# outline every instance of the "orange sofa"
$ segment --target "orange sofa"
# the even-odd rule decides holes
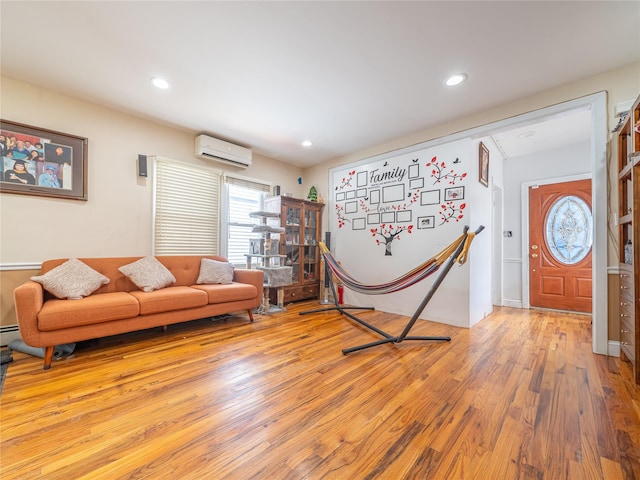
[[[14,289],[14,300],[20,334],[25,344],[35,347],[44,348],[44,369],[50,369],[55,346],[70,343],[209,317],[244,310],[248,311],[249,319],[253,321],[252,310],[261,304],[263,293],[263,272],[259,270],[234,269],[232,284],[197,284],[202,257],[224,262],[225,258],[214,256],[160,256],[156,258],[175,276],[176,282],[170,286],[149,292],[142,291],[127,277],[118,268],[136,261],[142,257],[80,258],[82,262],[108,278],[110,282],[101,286],[90,295],[78,300],[60,300],[44,289],[41,284],[30,280]],[[43,274],[64,263],[68,258],[44,261],[40,270]]]

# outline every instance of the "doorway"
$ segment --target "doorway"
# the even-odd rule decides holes
[[[592,252],[592,340],[593,352],[605,355],[609,354],[608,325],[607,242],[607,164],[606,160],[607,146],[607,111],[606,92],[597,93],[489,124],[472,131],[477,139],[505,129],[545,119],[557,114],[578,108],[587,108],[591,111],[590,134],[590,172],[583,175],[577,175],[572,178],[561,178],[554,182],[591,178],[592,188],[593,239]],[[529,282],[528,259],[529,240],[528,235],[528,187],[534,183],[522,184],[520,203],[522,210],[521,247],[520,258],[503,258],[503,273],[507,269],[520,271],[521,277],[520,285],[522,293],[522,308],[529,308]],[[507,276],[503,275],[503,285],[508,285]],[[539,184],[546,183],[538,180]],[[547,183],[553,183],[550,179]]]
[[[586,313],[592,313],[592,241],[593,225],[591,209],[591,179],[529,186],[529,287],[531,307],[544,308]]]

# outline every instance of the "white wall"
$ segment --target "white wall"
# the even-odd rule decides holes
[[[471,147],[474,160],[479,157],[479,145],[481,141],[489,151],[490,164],[489,171],[489,186],[485,187],[478,183],[474,177],[476,188],[471,190],[471,195],[469,200],[474,227],[482,224],[485,228],[475,239],[471,250],[469,280],[470,284],[469,313],[469,326],[472,326],[493,311],[492,295],[494,283],[494,275],[492,265],[493,242],[500,240],[493,237],[494,222],[502,223],[502,219],[493,219],[493,195],[494,187],[502,188],[503,182],[503,161],[499,151],[490,137],[484,137],[473,142]]]
[[[332,234],[332,250],[347,272],[366,285],[382,284],[401,276],[439,252],[461,234],[464,225],[468,225],[474,232],[481,224],[487,228],[474,240],[467,264],[460,266],[455,264],[419,317],[457,326],[468,327],[476,323],[492,311],[491,292],[491,261],[492,189],[479,183],[478,174],[479,140],[463,139],[436,145],[419,145],[331,170],[328,220]],[[345,298],[347,303],[362,306],[372,306],[378,310],[412,316],[440,272],[436,272],[429,278],[405,290],[383,295],[365,295],[346,290]],[[380,224],[369,222],[369,215],[376,217],[381,211],[394,217],[395,212],[411,213],[414,229],[411,234],[404,232],[391,244],[392,256],[385,255],[384,243],[377,245],[375,240],[381,238],[371,233],[373,228],[381,228]],[[467,205],[458,212],[463,218],[446,220],[441,214],[447,188],[464,188],[464,198],[453,202],[456,208]],[[444,172],[452,172],[465,177],[439,180],[432,173],[433,167],[424,168],[434,157],[438,164],[444,164]],[[402,196],[407,202],[384,201],[386,188],[395,191],[399,187],[404,187]],[[495,167],[490,169],[490,176],[502,177],[499,159],[495,158]],[[437,203],[423,201],[422,194],[439,193]],[[433,217],[431,228],[420,228],[420,218]],[[398,171],[407,172],[404,178],[385,178],[384,173],[391,174]],[[375,181],[372,172],[383,176],[382,180]],[[411,185],[422,180],[424,185],[419,188]],[[356,220],[367,224],[355,228]],[[372,195],[375,191],[379,194],[373,202]],[[411,204],[407,198],[419,199]]]
[[[254,165],[244,170],[198,159],[193,156],[193,144],[195,132],[188,132],[162,125],[7,78],[3,76],[0,91],[2,99],[2,118],[8,120],[88,138],[88,202],[34,196],[5,194],[0,195],[1,230],[0,235],[0,261],[2,265],[21,263],[37,263],[50,258],[78,256],[135,256],[151,254],[152,194],[153,178],[137,177],[137,154],[156,155],[220,170],[224,169],[244,176],[278,184],[284,192],[293,192],[295,196],[306,195],[296,181],[302,172],[299,168],[254,154]]]
[[[522,246],[523,237],[522,224],[522,206],[521,195],[523,183],[552,178],[559,178],[582,174],[590,174],[591,170],[590,147],[589,141],[558,149],[552,150],[539,154],[511,159],[504,162],[504,230],[512,231],[514,236],[504,239],[504,263],[503,267],[504,275],[504,284],[503,297],[505,306],[523,307],[523,290],[522,280],[523,270],[526,266],[526,261],[523,257]]]

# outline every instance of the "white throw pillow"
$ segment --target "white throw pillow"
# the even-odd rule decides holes
[[[143,291],[148,292],[166,287],[176,282],[176,280],[172,273],[160,262],[154,257],[148,256],[127,265],[118,268],[118,270],[131,279],[131,281]]]
[[[55,296],[60,299],[80,299],[91,294],[101,286],[109,283],[110,279],[96,271],[78,259],[72,258],[42,275],[31,277],[31,280],[41,284],[43,288]]]
[[[201,263],[199,276],[196,284],[232,284],[234,269],[233,265],[227,262],[222,262],[211,259],[202,258]]]

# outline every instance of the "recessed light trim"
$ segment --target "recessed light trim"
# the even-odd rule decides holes
[[[169,89],[170,85],[168,81],[165,78],[155,76],[150,78],[150,81],[155,87],[160,89],[165,90]]]
[[[306,148],[312,147],[313,145],[313,143],[309,140],[305,140],[301,142],[301,145]]]
[[[450,87],[455,86],[456,86],[462,83],[468,78],[467,74],[463,73],[459,73],[457,74],[451,75],[450,77],[446,79],[445,84],[445,85]]]

